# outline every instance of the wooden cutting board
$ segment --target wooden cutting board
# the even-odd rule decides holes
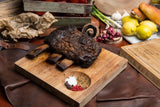
[[[121,49],[120,55],[128,59],[129,63],[134,67],[141,73],[156,86],[160,89],[160,39],[153,39],[155,40],[151,40],[139,43],[132,45],[127,46],[123,46]]]
[[[98,57],[92,65],[88,68],[82,68],[79,66],[73,65],[69,68],[66,70],[62,72],[58,70],[55,66],[56,65],[51,65],[45,62],[45,61],[49,55],[50,54],[46,52],[41,54],[36,58],[32,60],[25,57],[24,57],[16,62],[15,63],[17,71],[35,82],[57,96],[63,100],[67,102],[72,106],[78,107],[78,106],[82,107],[83,106],[87,103],[102,89],[112,80],[124,69],[126,68],[127,64],[127,59],[124,58],[104,49],[102,49],[102,51]],[[72,91],[66,88],[66,86],[64,85],[66,77],[70,76],[74,76],[73,75],[82,77],[88,77],[90,80],[90,84],[88,88],[82,91]]]

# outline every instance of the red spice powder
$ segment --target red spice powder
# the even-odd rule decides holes
[[[85,89],[81,87],[82,86],[77,85],[73,86],[70,90],[75,91],[81,91]]]

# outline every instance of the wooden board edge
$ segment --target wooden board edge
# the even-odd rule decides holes
[[[74,3],[70,3],[56,2],[52,2],[40,1],[24,0],[23,0],[24,8],[25,11],[47,11],[59,13],[70,13],[74,14],[72,13],[81,14],[87,14],[91,13],[92,9],[92,4],[86,4]]]
[[[141,65],[135,57],[135,59],[132,57],[131,57],[130,53],[126,52],[127,49],[126,48],[125,50],[126,46],[122,47],[121,46],[120,55],[121,56],[128,59],[128,63],[131,65],[139,72],[147,79],[158,88],[160,89],[160,85],[159,78],[158,78],[152,73],[147,69],[145,67],[141,66]],[[139,65],[140,66],[135,66],[135,65]]]
[[[16,66],[16,61],[15,64],[15,70],[19,73],[27,78],[29,78],[29,79],[37,84],[47,91],[54,95],[56,95],[56,96],[69,104],[70,104],[71,107],[78,107],[80,104],[72,99],[66,95],[62,93],[55,88],[43,81],[32,74],[28,72],[22,68],[17,65]],[[61,98],[62,94],[64,96],[63,99]],[[22,71],[24,72],[21,72]]]
[[[98,87],[97,90],[93,91],[90,96],[87,96],[84,102],[83,100],[81,105],[80,106],[80,107],[84,107],[84,105],[88,103],[96,94],[99,94],[97,93],[101,91],[99,90],[101,90],[109,83],[117,76],[127,67],[128,63],[127,64],[128,60],[124,58],[123,61],[124,59],[123,65],[122,63],[123,66],[116,70],[115,71],[110,77],[111,78],[109,78],[104,82],[103,83],[102,85],[101,83],[101,87]],[[122,58],[123,58],[123,57],[122,56]],[[86,101],[86,99],[87,99],[87,100]]]
[[[91,16],[85,17],[59,17],[55,16],[55,17],[58,21],[54,23],[53,23],[51,27],[58,26],[59,26],[66,25],[64,26],[69,25],[75,25],[83,27],[84,25],[91,22]]]

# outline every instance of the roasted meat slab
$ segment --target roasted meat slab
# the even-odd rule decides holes
[[[75,64],[77,64],[81,66],[82,67],[86,68],[90,66],[95,60],[98,56],[101,51],[101,48],[96,41],[92,38],[86,35],[81,33],[76,27],[72,26],[67,26],[59,28],[58,29],[52,32],[49,36],[45,38],[44,42],[50,46],[50,50],[54,51],[53,52],[61,54],[67,58],[73,60]]]

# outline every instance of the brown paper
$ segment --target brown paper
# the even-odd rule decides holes
[[[12,41],[18,41],[18,39],[24,38],[31,39],[39,36],[39,34],[43,34],[53,23],[57,21],[53,15],[51,13],[47,12],[44,15],[40,16],[36,15],[38,14],[30,13],[23,13],[13,17],[4,18],[0,20],[0,29],[6,28],[5,29],[2,33],[2,35],[6,38],[10,38],[14,40]]]

